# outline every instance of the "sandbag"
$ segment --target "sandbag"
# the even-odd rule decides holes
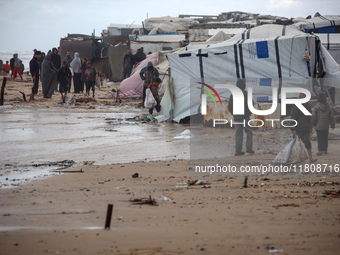
[[[151,90],[149,89],[150,88],[146,89],[146,95],[144,105],[145,108],[149,109],[153,108],[156,104],[156,101],[153,95],[152,94]]]
[[[304,161],[309,158],[308,157],[303,144],[301,140],[300,139],[299,140],[297,134],[292,141],[281,150],[280,151],[275,158],[274,157],[273,163],[284,164],[296,164]]]

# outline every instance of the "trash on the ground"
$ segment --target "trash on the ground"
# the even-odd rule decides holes
[[[188,129],[184,131],[178,135],[173,138],[176,139],[190,139],[190,137],[194,137],[194,136],[190,130]]]
[[[280,151],[275,158],[274,157],[273,163],[282,164],[294,164],[299,163],[304,161],[309,158],[308,157],[301,140],[299,139],[297,135],[296,135],[292,141],[282,149]]]
[[[159,116],[155,116],[155,120],[156,119],[158,123],[160,123],[168,121],[168,118],[164,115],[157,115]]]
[[[198,179],[200,180],[195,179],[197,180],[189,180],[188,182],[189,186],[196,185],[210,185],[211,183],[207,181],[202,180]]]
[[[171,201],[171,199],[163,195],[162,194],[160,200],[167,201]]]
[[[114,189],[123,189],[127,187],[128,186],[116,186],[118,187],[114,187]]]
[[[138,178],[140,176],[138,175],[140,174],[136,173],[132,175],[132,178]]]
[[[335,198],[340,198],[340,190],[337,191],[333,190],[325,190],[325,195],[330,195]]]
[[[275,249],[273,250],[269,250],[269,253],[281,253],[284,251],[282,250]]]
[[[157,201],[155,199],[151,198],[151,194],[149,197],[150,198],[146,198],[130,199],[130,203],[131,201],[133,205],[141,205],[146,204],[156,206],[158,205]]]
[[[176,190],[177,189],[187,188],[189,186],[188,183],[176,183],[175,186]]]
[[[295,203],[287,203],[285,204],[275,205],[272,207],[278,209],[280,207],[300,207],[300,205]]]
[[[72,95],[68,94],[66,95],[65,96],[65,103],[70,104],[77,102],[76,101],[74,97]]]
[[[92,102],[97,102],[97,100],[95,98],[91,97],[79,97],[81,98],[77,98],[76,101],[77,102],[85,103]]]

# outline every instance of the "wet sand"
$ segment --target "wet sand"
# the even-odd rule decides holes
[[[14,188],[0,190],[1,203],[0,212],[0,242],[1,254],[205,254],[273,254],[275,249],[277,254],[337,254],[340,248],[340,220],[339,216],[340,202],[339,198],[340,184],[340,175],[312,174],[269,174],[250,176],[246,188],[243,187],[245,174],[234,176],[199,176],[203,180],[210,183],[203,185],[192,185],[187,188],[175,189],[176,184],[193,180],[189,161],[173,157],[188,144],[188,140],[176,140],[172,138],[188,127],[181,125],[174,128],[153,123],[142,124],[136,132],[144,131],[148,134],[156,129],[161,130],[156,149],[166,144],[175,146],[161,157],[132,163],[114,161],[113,155],[121,156],[121,148],[111,154],[112,158],[101,160],[93,158],[95,162],[91,165],[81,164],[82,158],[75,153],[67,151],[79,164],[72,168],[73,173],[61,174],[20,185]],[[270,163],[280,148],[278,145],[290,137],[289,132],[281,132],[279,137],[276,130],[257,131],[254,138],[257,154],[238,157],[232,156],[233,140],[233,130],[225,130],[221,136],[229,141],[227,145],[231,148],[224,160],[236,166]],[[81,124],[82,119],[77,119],[79,114],[101,116],[96,120],[86,118],[88,125],[98,132],[111,135],[118,133],[105,131],[109,126],[106,114],[115,114],[111,108],[120,106],[107,99],[99,99],[97,103],[80,104],[71,108],[69,114],[76,116],[71,122],[76,126]],[[60,98],[56,97],[49,101],[38,96],[33,105],[42,115],[66,110],[60,104]],[[12,115],[27,111],[26,107],[31,107],[32,103],[22,102],[18,97],[16,101],[6,101],[1,114],[16,112],[7,116],[14,124],[19,121]],[[340,145],[339,140],[331,140],[329,146],[329,154],[318,157],[318,164],[339,165]],[[6,92],[8,99],[15,98],[18,88],[29,90],[31,83],[9,82]],[[114,205],[111,229],[104,230],[106,212],[108,203]],[[158,206],[133,204],[130,200],[148,198],[149,196],[157,202]],[[120,107],[132,107],[134,102],[125,101]],[[50,124],[65,123],[69,121],[57,119]],[[41,161],[47,160],[42,153],[36,153]],[[17,156],[8,153],[6,157],[13,157],[12,161],[18,160]],[[101,93],[105,95],[110,88],[108,85]],[[129,108],[131,114],[142,110]],[[57,155],[50,160],[66,159]],[[22,122],[29,126],[31,121],[27,119]],[[23,143],[30,133],[20,138]],[[131,178],[134,173],[139,173],[139,178]],[[172,201],[161,200],[162,195]],[[312,141],[313,149],[317,146],[316,141]],[[120,132],[125,130],[126,126],[122,125]],[[104,148],[115,149],[107,144]],[[334,132],[339,134],[339,126]],[[18,105],[25,105],[22,110]],[[1,164],[4,168],[3,158]]]

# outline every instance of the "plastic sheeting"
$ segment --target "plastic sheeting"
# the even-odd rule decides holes
[[[319,15],[321,16],[310,18],[312,19],[305,19],[304,21],[298,22],[292,25],[294,27],[302,31],[308,32],[308,33],[314,30],[319,30],[313,32],[323,33],[328,32],[328,33],[332,32],[333,34],[336,30],[336,26],[340,26],[340,16],[338,15]]]
[[[185,117],[199,113],[200,98],[193,102],[190,98],[190,89],[192,79],[201,80],[202,76],[205,79],[220,79],[255,78],[259,79],[286,78],[301,78],[308,78],[314,75],[313,67],[316,65],[316,43],[317,37],[311,35],[299,34],[287,36],[277,36],[276,33],[282,33],[284,25],[279,28],[276,24],[276,31],[274,37],[261,37],[258,39],[246,39],[247,33],[243,33],[245,38],[242,40],[233,39],[220,43],[183,52],[168,54],[168,58],[174,83],[174,93],[175,97],[174,114],[174,121],[178,122]],[[339,68],[329,54],[321,51],[325,64],[327,70],[325,78],[335,77],[339,77]],[[309,72],[307,63],[301,58],[307,48],[309,50],[311,58],[310,62],[311,72]],[[271,35],[271,31],[259,31],[259,34],[267,35]],[[254,34],[254,28],[250,32],[250,36]],[[262,26],[262,29],[266,30],[266,26]]]

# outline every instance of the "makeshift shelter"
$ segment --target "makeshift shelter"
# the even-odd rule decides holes
[[[66,53],[69,49],[73,58],[75,52],[79,53],[80,58],[86,58],[92,62],[94,66],[97,70],[103,72],[108,78],[109,74],[109,62],[107,50],[105,46],[100,37],[96,37],[92,35],[74,34],[68,34],[68,36],[61,39],[60,42],[60,50],[59,54],[60,54],[62,60],[66,57]]]
[[[196,89],[198,82],[208,82],[208,80],[218,80],[222,83],[229,79],[236,82],[239,77],[247,80],[247,86],[251,85],[258,88],[259,94],[264,93],[262,88],[276,86],[280,88],[286,84],[284,80],[289,78],[289,86],[303,86],[310,83],[311,78],[315,77],[317,67],[320,77],[340,79],[340,69],[334,60],[320,42],[318,36],[305,34],[288,27],[279,25],[266,25],[250,29],[241,34],[221,43],[203,46],[199,45],[188,51],[172,53],[167,55],[171,70],[171,76],[173,80],[173,95],[164,95],[163,99],[167,101],[174,97],[173,109],[169,109],[166,105],[162,104],[162,111],[168,112],[173,111],[173,120],[177,122],[186,117],[200,113],[200,90]],[[220,96],[227,100],[230,96],[230,92]],[[333,84],[329,83],[329,86],[340,87],[337,81]],[[197,92],[198,96],[192,97],[192,91]],[[271,97],[267,95],[267,99],[269,102]]]
[[[294,23],[292,26],[306,33],[340,33],[340,15],[323,15],[317,14],[317,16],[310,19],[306,19],[302,21],[301,19],[298,19],[298,22]]]
[[[121,83],[119,87],[119,97],[122,98],[138,98],[142,96],[143,91],[143,87],[144,81],[141,79],[139,74],[142,68],[147,66],[148,62],[153,62],[151,63],[155,66],[157,63],[157,59],[156,55],[149,57],[144,60],[138,64],[131,74],[131,76],[126,79],[124,79]]]

